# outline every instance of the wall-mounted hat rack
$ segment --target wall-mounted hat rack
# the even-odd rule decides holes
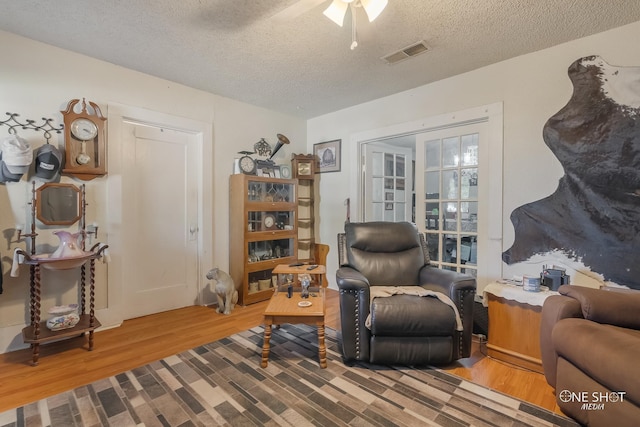
[[[48,144],[51,137],[51,131],[60,134],[65,126],[62,124],[58,127],[52,126],[53,119],[49,118],[42,118],[42,124],[36,124],[36,120],[27,119],[23,124],[18,120],[19,114],[15,113],[5,112],[10,117],[4,121],[0,120],[0,126],[5,125],[9,127],[8,132],[9,134],[13,135],[17,134],[18,129],[38,131],[42,131]]]

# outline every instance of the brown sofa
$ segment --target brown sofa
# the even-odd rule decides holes
[[[559,287],[560,295],[548,297],[543,305],[540,336],[543,368],[548,383],[555,388],[557,402],[562,411],[585,426],[640,426],[640,291],[606,290],[567,285]]]

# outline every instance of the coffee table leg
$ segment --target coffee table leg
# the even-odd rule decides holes
[[[327,368],[326,356],[325,335],[325,327],[323,322],[318,325],[318,337],[319,359],[319,363],[321,368]]]
[[[268,363],[270,348],[270,341],[272,329],[272,323],[265,321],[265,326],[263,343],[262,356],[261,367],[266,368]]]

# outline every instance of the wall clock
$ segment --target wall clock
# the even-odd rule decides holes
[[[316,160],[314,155],[300,155],[292,154],[292,166],[293,178],[302,179],[313,180],[315,173]]]
[[[90,180],[99,176],[107,175],[107,144],[105,124],[106,119],[102,114],[99,106],[93,102],[83,100],[73,99],[68,104],[66,110],[62,111],[65,133],[65,163],[62,173],[84,180]]]

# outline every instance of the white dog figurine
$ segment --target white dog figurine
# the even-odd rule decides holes
[[[238,300],[238,291],[232,278],[225,272],[216,267],[212,269],[206,274],[206,278],[215,282],[214,290],[217,296],[217,301],[218,305],[217,312],[222,313],[226,315],[230,314]]]

